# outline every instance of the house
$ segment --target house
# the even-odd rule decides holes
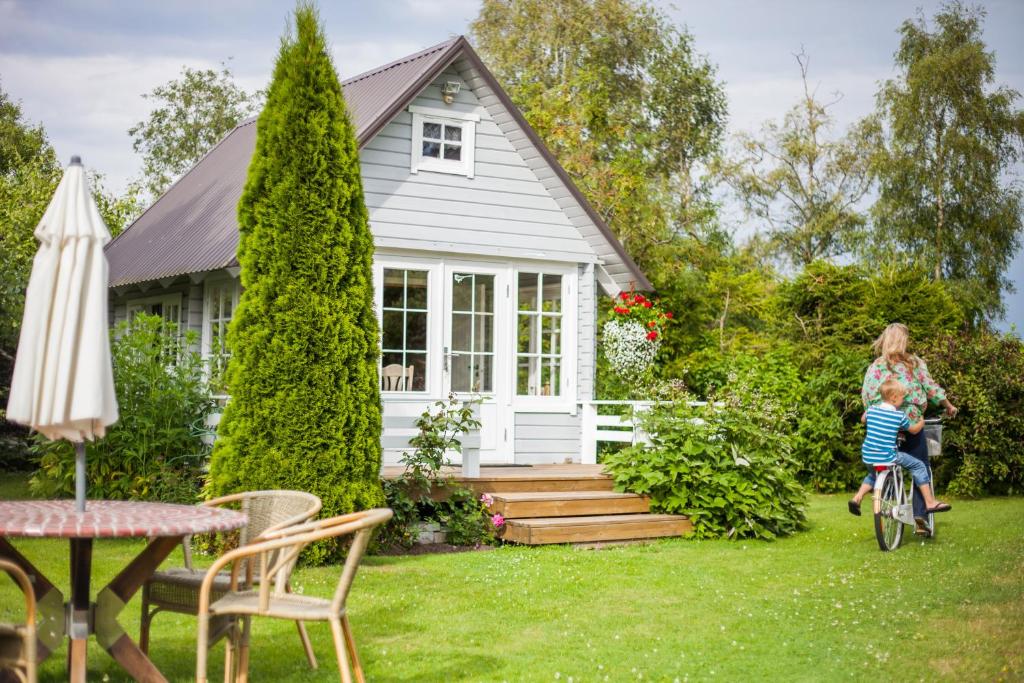
[[[374,269],[376,304],[382,332],[381,369],[385,463],[396,462],[412,433],[413,419],[432,403],[450,393],[481,396],[481,460],[486,463],[526,464],[579,462],[581,451],[581,403],[593,399],[596,358],[595,329],[599,296],[650,288],[648,281],[511,102],[464,37],[458,37],[345,81],[344,92],[357,132],[365,195],[375,242]],[[225,329],[240,298],[236,210],[255,145],[256,119],[242,122],[109,246],[111,319],[117,323],[140,311],[158,314],[200,333],[202,354],[222,353]]]

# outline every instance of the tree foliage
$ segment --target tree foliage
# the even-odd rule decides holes
[[[222,65],[220,70],[183,67],[180,77],[155,88],[143,97],[157,104],[146,120],[138,122],[127,131],[133,138],[133,150],[143,155],[143,177],[146,188],[155,198],[162,194],[176,178],[188,171],[200,158],[243,119],[252,114],[259,100],[260,93],[248,93],[237,86],[227,65]]]
[[[210,469],[209,491],[213,495],[264,488],[291,488],[313,492],[323,500],[324,517],[377,506],[384,502],[379,477],[381,453],[381,409],[378,374],[379,334],[373,307],[372,262],[373,246],[363,194],[355,132],[317,15],[309,5],[300,5],[295,14],[294,31],[282,40],[265,106],[258,120],[256,149],[239,207],[240,241],[238,253],[244,290],[229,332],[228,386],[231,397],[220,424]],[[313,550],[313,560],[324,560],[332,550],[323,546]]]
[[[701,170],[720,146],[726,121],[726,99],[714,66],[694,49],[693,36],[673,25],[649,3],[630,0],[485,0],[471,31],[483,57],[509,95],[586,196],[652,280],[660,286],[679,281],[683,270],[692,269],[700,251],[686,244],[686,237],[703,242],[715,234],[714,211]]]
[[[829,110],[843,99],[839,94],[827,101],[820,99],[808,83],[809,56],[801,52],[796,58],[800,68],[804,93],[801,101],[787,113],[781,124],[773,121],[764,124],[759,138],[745,133],[737,137],[738,152],[731,159],[721,164],[719,170],[750,218],[766,236],[770,253],[800,268],[818,259],[834,257],[854,250],[862,240],[868,222],[861,203],[872,187],[871,158],[876,136],[875,127],[867,124],[855,127],[839,138],[833,135],[834,120]]]
[[[1022,221],[1021,188],[1009,175],[1024,150],[1024,112],[1015,106],[1021,95],[1013,89],[995,85],[995,54],[987,50],[981,34],[985,11],[955,2],[943,6],[930,25],[922,14],[900,26],[901,43],[894,57],[899,76],[884,83],[877,97],[878,115],[886,130],[887,140],[876,161],[881,180],[880,198],[875,207],[876,235],[884,251],[897,251],[927,266],[935,279],[951,279],[975,316],[1001,313],[1001,293],[1011,290],[1005,272],[1021,241]]]

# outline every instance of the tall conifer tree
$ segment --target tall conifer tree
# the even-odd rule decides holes
[[[210,469],[210,493],[218,495],[241,490],[292,488],[313,492],[324,500],[324,517],[380,505],[381,408],[377,370],[378,326],[373,309],[372,264],[373,243],[364,201],[355,133],[316,10],[302,3],[295,12],[294,32],[283,38],[264,108],[258,119],[256,148],[238,211],[241,235],[238,253],[244,290],[227,338],[232,354],[227,373],[230,400],[221,423]],[[325,559],[328,548],[314,549],[314,560]]]

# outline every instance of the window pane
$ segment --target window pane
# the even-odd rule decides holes
[[[452,308],[456,311],[472,311],[473,284],[473,276],[469,274],[454,273],[452,282],[453,292]]]
[[[452,330],[451,347],[453,351],[463,351],[468,352],[473,350],[472,345],[472,320],[473,316],[471,314],[455,313],[452,316]]]
[[[518,353],[536,353],[536,327],[538,320],[538,316],[532,315],[521,314],[518,316],[517,345]]]
[[[493,326],[494,316],[490,314],[478,314],[474,316],[475,321],[474,338],[474,351],[493,351]]]
[[[407,279],[406,306],[411,309],[427,309],[428,279],[428,271],[406,271]]]
[[[457,161],[461,160],[461,146],[448,144],[444,144],[444,159]]]
[[[519,310],[526,310],[533,311],[537,310],[537,299],[538,275],[534,273],[519,273],[518,278],[518,304]]]
[[[441,134],[442,124],[425,122],[423,124],[423,138],[428,138],[436,140],[441,140]]]
[[[561,310],[561,281],[562,279],[560,275],[555,275],[545,274],[543,277],[543,310],[546,312],[556,312]]]
[[[552,316],[543,316],[543,329],[541,342],[541,353],[546,354],[560,354],[560,318]]]
[[[472,391],[470,379],[471,375],[472,354],[464,354],[466,355],[454,356],[450,359],[451,365],[451,378],[452,390],[456,392],[467,392]]]
[[[406,390],[404,386],[404,375],[403,354],[400,352],[387,352],[382,355],[381,384],[382,391],[395,391]]]
[[[422,156],[425,157],[440,158],[441,143],[425,141],[422,144]]]
[[[474,372],[474,386],[472,390],[482,392],[489,392],[493,391],[492,373],[493,365],[493,356],[489,355],[475,355]]]
[[[519,357],[517,365],[517,395],[531,395],[530,386],[530,376],[531,365],[538,359],[534,358]]]
[[[383,278],[382,305],[386,308],[400,308],[404,306],[404,277],[406,271],[394,269],[384,269]]]
[[[382,348],[389,350],[403,350],[403,329],[404,325],[403,320],[404,315],[402,311],[383,311],[382,316],[383,321],[382,344]]]
[[[408,374],[411,367],[412,371],[411,391],[426,391],[426,375],[427,355],[424,353],[408,353],[406,356],[406,362],[407,384],[408,382]]]
[[[483,311],[490,312],[494,311],[494,275],[475,275],[475,288],[476,292],[475,301],[475,310],[479,312]]]
[[[222,305],[222,318],[228,320],[232,317],[233,309],[233,301],[231,287],[225,287],[219,290],[219,293],[222,300],[221,307]]]
[[[545,359],[542,368],[542,378],[541,395],[550,396],[557,396],[560,392],[560,363],[556,360]]]
[[[461,127],[449,125],[446,124],[444,130],[444,139],[447,141],[461,142]]]
[[[427,312],[406,312],[406,337],[405,350],[418,350],[425,351],[427,347]]]

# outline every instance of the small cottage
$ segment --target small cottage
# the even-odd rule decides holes
[[[380,378],[384,405],[384,463],[395,463],[412,435],[412,420],[432,403],[450,394],[481,397],[481,460],[486,463],[529,464],[581,461],[581,406],[593,398],[596,355],[595,333],[598,299],[630,289],[649,289],[649,282],[524,119],[464,37],[458,37],[343,82],[344,92],[357,132],[366,201],[375,242],[374,269],[377,311],[382,331]],[[199,332],[203,355],[223,355],[225,332],[240,297],[236,210],[255,145],[256,120],[242,122],[109,246],[111,321],[120,322],[139,312],[156,314]]]

